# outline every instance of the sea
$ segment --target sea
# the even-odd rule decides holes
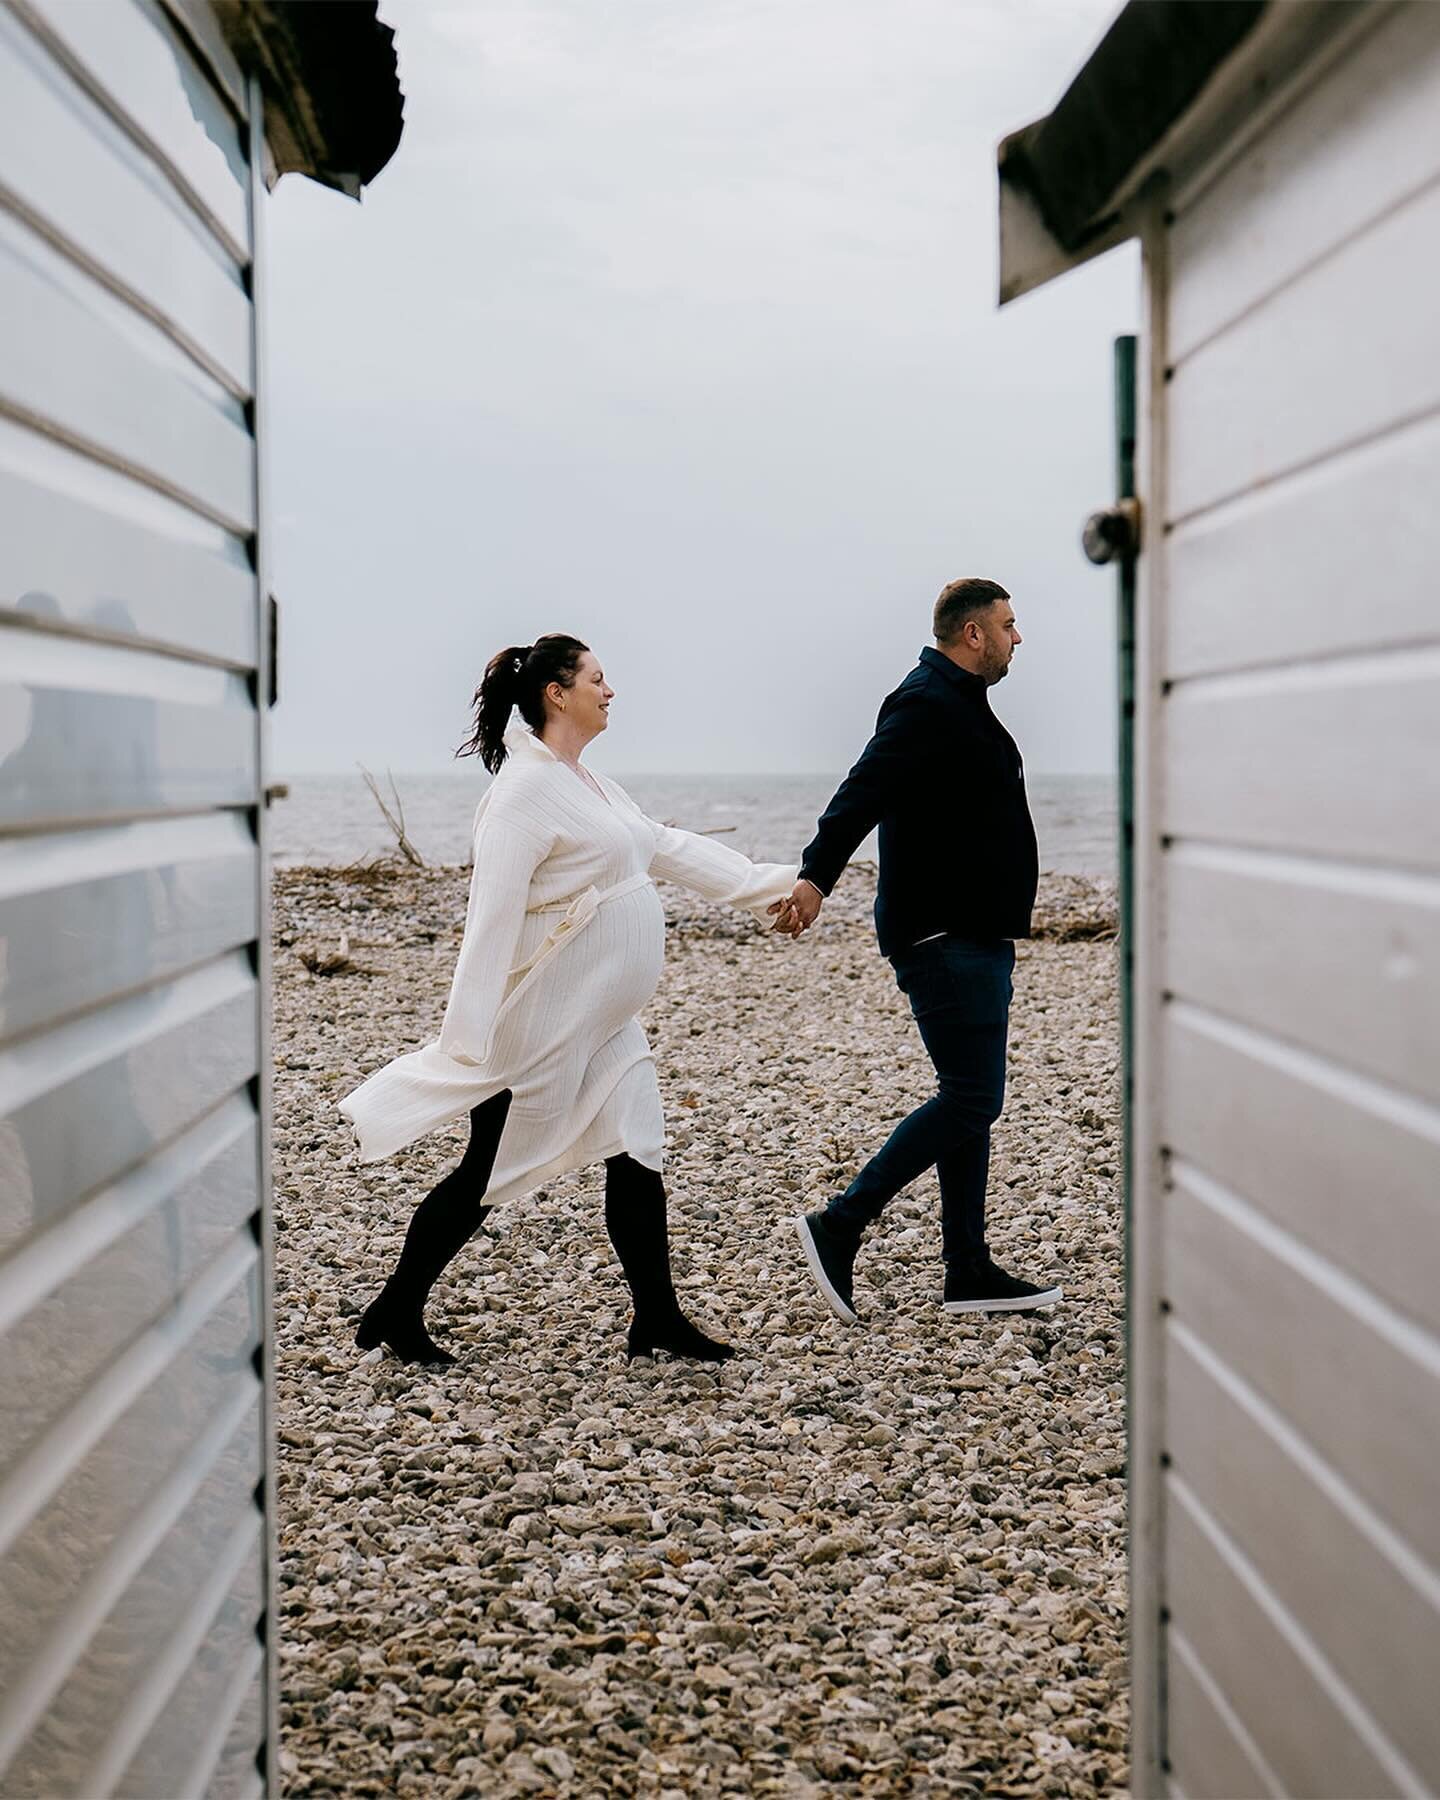
[[[840,778],[839,774],[619,774],[615,777],[653,818],[694,831],[713,832],[748,856],[761,861],[796,861]],[[288,796],[273,803],[269,817],[272,859],[279,865],[345,865],[393,850],[394,837],[359,773],[276,776],[288,784]],[[1039,839],[1041,869],[1113,879],[1116,866],[1117,794],[1111,775],[1027,775],[1027,784]],[[393,775],[409,838],[428,863],[463,863],[469,860],[472,814],[488,778],[475,766],[441,772]],[[858,859],[876,856],[874,837],[857,851]],[[963,829],[963,796],[956,794],[957,828]],[[388,798],[390,780],[377,770],[375,774]]]

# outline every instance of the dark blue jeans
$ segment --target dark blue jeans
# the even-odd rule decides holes
[[[947,1264],[985,1255],[985,1207],[991,1127],[1003,1108],[1008,1020],[1015,952],[1011,941],[978,942],[947,936],[900,953],[891,959],[938,1077],[938,1093],[902,1120],[881,1150],[826,1209],[825,1219],[839,1231],[855,1236],[877,1217],[889,1200],[931,1166],[937,1169],[941,1195],[943,1257]]]

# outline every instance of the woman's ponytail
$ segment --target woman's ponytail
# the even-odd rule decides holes
[[[546,634],[530,646],[510,646],[493,656],[473,697],[472,734],[456,752],[457,757],[477,754],[490,774],[497,774],[507,756],[504,739],[512,710],[518,707],[525,722],[538,732],[545,723],[544,690],[553,682],[570,689],[587,646],[566,634]]]

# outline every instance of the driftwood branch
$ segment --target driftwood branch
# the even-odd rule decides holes
[[[394,835],[401,854],[415,867],[426,867],[424,858],[409,839],[406,831],[403,807],[391,770],[386,771],[390,789],[390,803],[386,801],[374,776],[362,764],[357,764],[368,788],[388,826]]]
[[[695,835],[721,835],[734,832],[737,828],[734,824],[725,826],[706,828],[695,833]],[[677,820],[662,821],[666,828],[679,828]]]

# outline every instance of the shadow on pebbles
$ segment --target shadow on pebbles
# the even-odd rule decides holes
[[[1019,946],[1008,1104],[992,1157],[991,1245],[1017,1271],[1064,1281],[1061,1307],[1026,1319],[954,1320],[942,1315],[934,1178],[903,1194],[868,1238],[856,1273],[865,1326],[847,1330],[820,1307],[789,1220],[835,1191],[928,1087],[928,1064],[867,923],[873,877],[852,870],[814,932],[797,946],[665,889],[672,925],[663,986],[646,1014],[666,1105],[676,1274],[686,1308],[741,1349],[719,1373],[677,1361],[624,1363],[625,1292],[602,1229],[599,1170],[581,1170],[495,1216],[435,1291],[429,1322],[461,1360],[452,1370],[414,1370],[352,1346],[354,1320],[396,1256],[411,1209],[459,1152],[458,1132],[437,1133],[391,1162],[362,1167],[333,1105],[358,1078],[436,1031],[464,910],[464,871],[280,871],[275,887],[282,1768],[291,1795],[1115,1795],[1126,1782],[1123,1332],[1113,900],[1091,883],[1051,877],[1041,898],[1044,938]]]

